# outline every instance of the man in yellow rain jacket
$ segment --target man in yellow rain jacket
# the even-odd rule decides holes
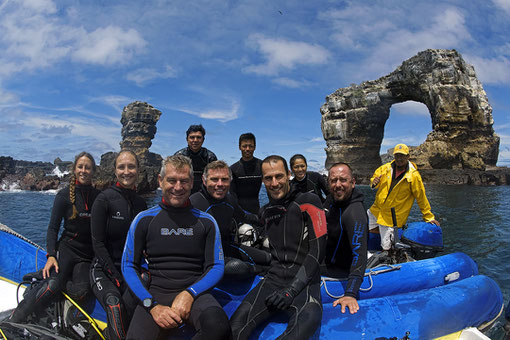
[[[369,230],[378,227],[381,235],[381,245],[384,250],[390,250],[393,236],[393,224],[391,208],[395,208],[397,227],[402,227],[406,222],[415,199],[416,200],[422,213],[424,221],[438,225],[439,223],[431,212],[431,208],[426,196],[424,186],[420,175],[415,164],[409,161],[409,148],[404,144],[397,144],[394,149],[394,161],[384,164],[377,169],[371,179],[371,188],[377,188],[375,201],[371,208],[367,211],[369,219]]]

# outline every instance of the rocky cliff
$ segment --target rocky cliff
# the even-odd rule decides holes
[[[374,171],[381,163],[379,152],[384,133],[384,126],[393,104],[411,100],[425,104],[429,108],[432,124],[432,130],[428,135],[426,141],[411,152],[411,159],[422,169],[461,169],[484,170],[488,167],[495,166],[498,157],[499,137],[494,133],[493,126],[492,110],[483,87],[477,78],[473,67],[465,62],[456,50],[434,50],[428,49],[405,61],[393,72],[376,80],[340,89],[326,97],[326,102],[321,108],[322,120],[321,125],[323,134],[327,144],[326,151],[327,155],[326,168],[338,161],[348,162],[361,174],[368,174]]]

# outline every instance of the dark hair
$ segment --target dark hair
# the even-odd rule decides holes
[[[349,170],[351,177],[354,178],[354,176],[353,171],[351,167],[348,163],[342,162],[337,162],[330,166],[329,170],[328,171],[328,178],[329,176],[329,172],[333,167],[340,166],[342,165],[347,167]]]
[[[290,164],[291,168],[292,168],[294,164],[298,159],[302,159],[304,162],[306,166],[307,164],[307,162],[305,157],[301,154],[296,154],[292,156],[290,160]]]
[[[283,163],[285,172],[288,173],[289,171],[288,164],[287,166],[287,161],[282,157],[278,155],[271,155],[267,157],[262,161],[262,164],[267,163],[274,163],[278,161],[280,161]]]
[[[187,131],[186,132],[186,138],[188,137],[190,133],[195,132],[201,132],[203,138],[204,137],[205,137],[206,132],[202,125],[200,124],[198,125],[190,125]]]
[[[76,184],[76,177],[75,172],[77,163],[80,158],[85,157],[86,157],[91,161],[92,165],[93,173],[97,172],[96,171],[96,165],[95,161],[93,157],[90,153],[84,151],[75,156],[75,159],[72,166],[72,175],[70,179],[69,188],[69,197],[73,208],[73,212],[70,218],[68,219],[74,219],[78,216],[78,212],[75,204],[76,200],[75,192]]]
[[[140,166],[138,158],[135,152],[129,149],[121,149],[117,154],[114,161],[114,168],[116,168],[117,161],[121,154],[123,153],[127,153],[131,154],[134,158],[138,169]]]
[[[242,141],[244,141],[253,140],[254,144],[255,147],[256,145],[256,139],[254,134],[249,132],[248,133],[244,133],[240,135],[239,140],[239,146],[241,145]]]

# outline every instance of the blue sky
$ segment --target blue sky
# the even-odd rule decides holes
[[[335,1],[331,0],[289,1],[269,0],[243,1],[187,0],[157,1],[102,1],[0,0],[0,155],[8,155],[17,159],[53,161],[56,156],[69,161],[82,149],[91,152],[99,163],[100,154],[118,150],[121,137],[120,115],[123,107],[135,100],[146,101],[163,112],[151,150],[165,156],[185,146],[185,131],[190,124],[202,123],[207,131],[205,146],[231,164],[239,159],[238,135],[250,131],[258,137],[256,155],[260,158],[276,153],[288,158],[295,153],[304,153],[312,168],[322,168],[325,160],[325,144],[320,127],[320,108],[328,94],[354,83],[376,79],[391,72],[406,59],[427,48],[455,48],[474,67],[492,105],[495,131],[502,138],[498,165],[510,165],[510,0],[466,1]],[[385,128],[384,151],[400,141],[416,146],[423,142],[431,129],[431,119],[426,107],[419,103],[407,102],[393,106]]]

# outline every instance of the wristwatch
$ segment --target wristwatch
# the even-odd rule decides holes
[[[157,303],[154,299],[150,298],[147,298],[143,300],[143,307],[149,312],[153,307],[157,305]]]

